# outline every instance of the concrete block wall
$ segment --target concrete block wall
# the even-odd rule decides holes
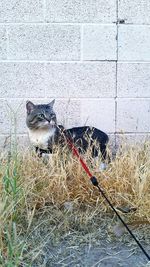
[[[150,136],[150,0],[137,0],[133,1],[127,0],[22,0],[0,0],[0,148],[6,143],[7,138],[15,129],[12,113],[15,113],[16,118],[18,141],[24,145],[27,139],[27,131],[25,123],[26,112],[25,103],[27,99],[31,100],[35,103],[48,103],[51,99],[56,98],[55,110],[59,121],[67,127],[86,125],[91,125],[107,132],[116,140],[122,131],[132,139],[137,138],[141,140],[146,136]]]

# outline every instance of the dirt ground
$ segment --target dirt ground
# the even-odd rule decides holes
[[[90,246],[84,245],[79,247],[77,246],[66,248],[66,243],[64,242],[60,243],[57,247],[48,246],[45,248],[47,257],[45,264],[46,267],[53,267],[55,266],[60,267],[64,266],[71,267],[128,267],[135,267],[146,266],[147,260],[143,253],[138,249],[134,248],[136,246],[130,247],[125,244],[118,242],[109,243],[105,240],[100,240],[100,244],[95,246],[91,245]],[[148,246],[144,247],[148,250]]]
[[[99,227],[97,224],[97,231],[93,222],[86,228],[80,226],[75,229],[75,227],[63,232],[61,228],[57,229],[57,225],[53,232],[51,225],[49,228],[50,235],[45,244],[41,249],[41,253],[36,259],[32,267],[102,267],[148,267],[148,261],[146,257],[137,245],[131,236],[126,232],[119,237],[118,237],[112,232],[113,226],[116,222],[115,218],[108,219],[108,223],[103,223],[100,221]],[[134,233],[145,249],[150,255],[150,227],[145,225],[133,230]],[[32,241],[33,239],[37,240],[37,246],[38,244],[38,237],[39,239],[43,236],[47,236],[48,230],[46,224],[44,228],[43,226],[33,234],[37,236],[32,236]]]

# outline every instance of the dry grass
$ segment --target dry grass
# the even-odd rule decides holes
[[[32,155],[27,153],[20,159],[20,163],[18,167],[18,173],[21,178],[22,176],[22,187],[28,192],[26,195],[26,204],[32,208],[36,207],[38,208],[48,203],[61,207],[66,202],[74,202],[76,207],[80,208],[82,206],[100,206],[102,211],[108,211],[109,209],[108,205],[104,202],[104,199],[100,196],[98,191],[92,186],[86,174],[82,168],[77,158],[76,158],[67,150],[62,153],[59,149],[45,165],[42,160]],[[108,169],[104,172],[99,172],[97,171],[100,164],[100,160],[96,162],[86,153],[85,158],[93,173],[98,179],[101,186],[109,197],[114,206],[125,207],[133,207],[137,208],[136,212],[132,213],[131,217],[150,221],[150,143],[146,143],[141,146],[131,146],[123,145],[118,152],[115,159],[109,165]]]
[[[0,238],[1,256],[1,263],[4,266],[33,266],[31,265],[20,265],[32,259],[32,263],[37,258],[45,241],[51,236],[56,240],[58,236],[65,234],[71,229],[73,231],[89,231],[91,224],[94,230],[101,222],[101,226],[106,223],[108,216],[112,217],[113,213],[95,187],[93,187],[78,161],[70,152],[66,147],[63,152],[59,147],[53,156],[46,163],[32,152],[17,153],[11,157],[1,157],[0,166],[0,183],[1,199],[0,210],[1,214],[0,221],[0,228],[1,234]],[[122,215],[126,221],[135,224],[150,223],[150,143],[146,142],[139,145],[129,145],[125,144],[121,145],[115,158],[111,162],[106,170],[102,172],[98,172],[98,166],[100,163],[100,159],[96,162],[91,158],[89,153],[83,156],[95,176],[97,177],[101,186],[115,207],[128,208],[136,208],[136,211]],[[47,227],[47,222],[49,226],[49,233],[45,230],[42,239],[41,245],[38,238],[36,249],[30,248],[32,241],[32,234],[42,227]]]

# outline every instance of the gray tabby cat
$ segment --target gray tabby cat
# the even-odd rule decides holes
[[[27,114],[26,123],[28,128],[29,136],[31,142],[40,156],[44,153],[52,153],[54,146],[59,144],[62,146],[66,144],[62,131],[76,146],[78,148],[79,152],[83,152],[87,150],[89,146],[92,146],[92,156],[97,157],[100,151],[103,158],[106,159],[106,147],[108,140],[107,134],[94,127],[85,126],[81,127],[76,127],[65,130],[62,125],[57,125],[57,120],[56,115],[53,109],[53,107],[55,100],[54,100],[48,104],[44,104],[36,105],[29,101],[26,104]],[[96,140],[98,147],[94,145]]]

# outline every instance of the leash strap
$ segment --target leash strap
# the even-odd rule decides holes
[[[63,130],[63,133],[61,130],[61,132],[64,136],[68,145],[72,151],[74,156],[75,155],[78,158],[83,168],[88,175],[93,185],[98,188],[98,189],[101,194],[105,199],[108,204],[115,213],[119,219],[125,227],[129,233],[132,237],[143,252],[149,261],[150,261],[150,257],[149,255],[138,240],[128,226],[124,221],[112,204],[102,189],[99,185],[97,178],[94,176],[93,176],[88,167],[84,161],[81,157],[77,149],[73,143],[71,141],[65,134]]]
[[[65,137],[67,142],[73,153],[73,155],[75,155],[79,160],[86,173],[87,173],[90,178],[92,177],[92,175],[88,167],[81,157],[77,149],[70,140],[69,138]]]

